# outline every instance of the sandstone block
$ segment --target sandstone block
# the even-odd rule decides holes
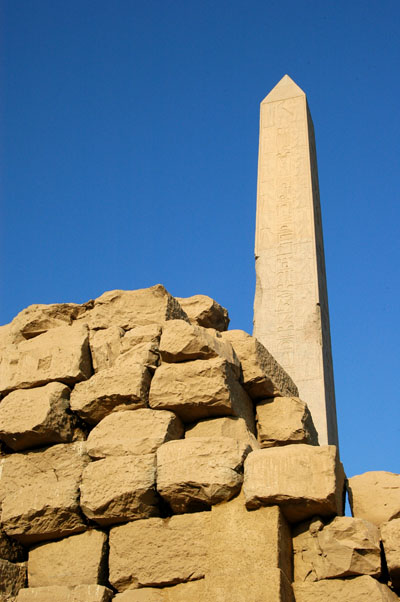
[[[173,516],[168,519],[152,518],[145,520],[140,520],[115,527],[110,530],[110,556],[109,560],[110,574],[110,582],[119,592],[129,588],[163,586],[171,585],[202,578],[205,574],[207,565],[207,539],[210,516],[209,512]]]
[[[130,291],[115,290],[106,292],[95,300],[93,309],[81,317],[93,330],[107,328],[111,325],[120,327],[126,330],[139,326],[162,323],[166,320],[177,319],[187,319],[186,315],[176,299],[170,295],[162,285],[156,285],[149,288]]]
[[[375,579],[369,576],[362,576],[351,579],[332,579],[315,582],[295,582],[293,586],[296,602],[359,602],[363,601],[374,602],[398,602],[398,597],[385,585],[380,583]]]
[[[158,501],[155,488],[156,473],[155,458],[154,454],[139,456],[111,457],[91,463],[84,469],[81,486],[81,509],[87,517],[101,525],[106,525],[146,518],[153,516],[158,516]]]
[[[380,529],[381,533],[383,546],[390,577],[394,587],[400,589],[400,518],[389,521],[381,525]]]
[[[357,518],[363,518],[379,526],[383,523],[392,519],[400,517],[400,474],[392,473],[384,471],[372,471],[350,478],[348,482],[349,498],[353,516]]]
[[[264,568],[261,573],[253,571],[247,574],[242,575],[241,579],[235,580],[234,584],[225,583],[223,586],[221,582],[209,583],[206,578],[207,592],[210,596],[208,599],[214,602],[244,602],[294,602],[293,590],[291,585],[284,573],[280,569],[272,568]]]
[[[124,329],[114,326],[101,330],[90,331],[90,346],[94,370],[96,372],[112,367],[117,363],[122,366],[126,362],[143,364],[153,369],[159,362],[158,344],[161,330],[161,326],[157,325],[149,325],[135,328],[125,334]]]
[[[91,330],[89,340],[93,366],[94,372],[112,367],[121,352],[121,340],[125,333],[123,329],[117,326],[111,326],[111,327],[99,330]]]
[[[26,549],[14,540],[8,537],[4,531],[0,529],[0,559],[3,559],[13,563],[22,562],[27,559],[27,553]]]
[[[160,363],[160,356],[157,343],[151,342],[144,342],[134,346],[130,349],[121,353],[121,355],[116,359],[115,365],[121,368],[124,366],[130,367],[129,366],[135,363],[140,364],[145,366],[153,372]]]
[[[97,585],[81,585],[71,588],[67,586],[58,586],[54,585],[44,587],[21,589],[15,602],[109,602],[113,597],[113,592],[105,586]]]
[[[298,397],[298,389],[290,377],[261,343],[256,338],[241,330],[232,330],[222,334],[223,338],[231,343],[241,363],[243,372],[243,385],[250,396],[254,399],[259,399],[278,396],[293,396]]]
[[[150,407],[154,409],[164,409],[174,411],[185,422],[193,422],[199,419],[214,416],[232,415],[244,418],[251,432],[255,432],[253,407],[251,400],[238,382],[230,365],[227,361],[220,358],[215,358],[208,360],[198,360],[175,364],[162,364],[156,371],[151,384],[149,398]]]
[[[240,363],[229,341],[224,340],[221,336],[215,336],[208,329],[188,323],[182,320],[170,320],[163,327],[160,343],[160,353],[163,361],[168,362],[178,362],[199,359],[209,359],[215,357],[220,357],[227,360],[231,365],[238,377],[240,376]]]
[[[28,574],[29,587],[34,588],[53,585],[74,586],[85,584],[90,585],[99,583],[104,584],[105,577],[106,549],[107,536],[102,531],[90,530],[83,533],[75,535],[53,542],[39,545],[29,551]]]
[[[213,418],[200,421],[197,423],[187,426],[185,438],[198,437],[208,437],[212,438],[219,437],[229,437],[243,442],[249,445],[253,449],[259,449],[260,445],[252,433],[250,432],[244,419],[236,417],[223,417],[219,418]]]
[[[157,450],[157,489],[160,494],[170,505],[174,512],[179,513],[203,509],[220,502],[231,498],[240,490],[243,479],[242,467],[244,459],[251,448],[244,443],[227,437],[213,438],[203,438],[199,437],[167,442]]]
[[[81,418],[91,424],[96,424],[113,411],[124,409],[146,408],[151,377],[149,372],[145,366],[134,363],[120,368],[115,366],[109,369],[102,370],[87,381],[77,384],[71,393],[70,404],[72,410],[76,412]]]
[[[294,397],[274,397],[260,402],[256,407],[256,418],[258,438],[262,448],[299,443],[318,445],[318,436],[313,423],[311,415],[306,404],[298,398]]]
[[[132,590],[128,590],[115,596],[114,602],[203,602],[208,599],[206,596],[206,591],[204,578],[198,580],[189,582],[166,588],[144,588]]]
[[[0,597],[2,594],[5,600],[9,596],[13,596],[17,595],[18,591],[26,585],[26,568],[25,563],[15,564],[3,559],[0,559]]]
[[[121,354],[143,343],[154,343],[158,347],[161,335],[162,325],[153,323],[143,326],[138,326],[126,332],[121,342]]]
[[[359,575],[370,575],[379,578],[381,571],[380,544],[379,532],[376,526],[362,519],[356,519],[349,517],[337,517],[326,526],[317,518],[296,526],[293,535],[294,565],[295,581],[315,581],[329,578]]]
[[[0,438],[12,449],[18,451],[24,449],[71,441],[73,434],[73,427],[70,415],[68,416],[70,389],[61,383],[53,382],[41,387],[37,387],[33,389],[22,389],[11,392],[0,403]]]
[[[39,386],[54,381],[58,381],[70,385],[90,377],[92,370],[89,349],[87,326],[80,324],[73,325],[54,328],[32,339],[23,341],[16,345],[3,349],[0,364],[0,392],[4,393],[17,389],[21,389]]]
[[[301,444],[257,450],[250,453],[245,462],[244,469],[244,490],[247,508],[256,508],[263,505],[279,505],[287,519],[291,522],[298,522],[316,515],[329,516],[343,513],[343,492],[345,475],[335,446],[325,446],[317,447]]]
[[[178,297],[176,298],[182,308],[187,315],[191,323],[197,324],[206,328],[212,328],[218,331],[223,331],[227,330],[229,323],[228,311],[211,298],[205,295],[194,295],[194,296],[183,298]]]
[[[174,413],[164,410],[153,410],[145,408],[133,411],[115,412],[105,417],[90,433],[87,442],[87,451],[90,456],[97,459],[109,456],[140,455],[156,452],[159,446],[170,440],[182,438],[184,430],[182,423]]]
[[[41,304],[30,305],[19,313],[13,320],[11,324],[14,331],[18,331],[24,339],[30,339],[42,334],[51,329],[63,326],[71,325],[73,321],[83,314],[87,309],[91,307],[92,301],[82,305],[71,303],[49,304],[51,305]]]

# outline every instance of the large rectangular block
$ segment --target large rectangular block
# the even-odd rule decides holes
[[[293,584],[296,602],[362,602],[366,601],[371,602],[398,602],[398,597],[387,585],[380,583],[375,579],[369,576],[362,576],[351,579],[329,579],[316,582],[298,582]]]
[[[109,602],[113,597],[113,592],[104,586],[98,585],[80,585],[75,587],[61,586],[54,585],[35,588],[20,589],[16,602]]]

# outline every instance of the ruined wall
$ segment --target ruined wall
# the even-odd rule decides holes
[[[207,296],[174,299],[161,285],[137,291],[111,291],[83,305],[67,304],[30,306],[0,330],[0,418],[1,462],[0,599],[22,602],[204,602],[310,602],[326,600],[399,600],[393,589],[400,586],[400,474],[369,473],[350,479],[354,518],[342,517],[345,476],[335,446],[319,446],[311,415],[290,377],[256,339],[240,330],[228,331],[228,312]]]

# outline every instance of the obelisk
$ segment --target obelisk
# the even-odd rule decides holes
[[[326,278],[314,129],[305,94],[289,76],[285,75],[261,103],[259,149],[255,251],[256,263],[256,290],[254,306],[254,334],[267,348],[290,375],[298,386],[300,397],[308,404],[321,444],[338,444],[336,411]]]

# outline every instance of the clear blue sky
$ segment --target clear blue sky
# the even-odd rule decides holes
[[[326,256],[341,453],[348,476],[379,468],[400,473],[399,428],[399,275],[400,3],[396,0],[277,1],[107,0],[2,0],[1,5],[1,225],[1,323],[9,322],[18,311],[32,303],[83,302],[113,288],[132,289],[163,283],[173,295],[208,294],[230,309],[231,327],[252,331],[252,309],[255,283],[253,251],[255,219],[259,102],[286,72],[307,92],[316,132]]]

